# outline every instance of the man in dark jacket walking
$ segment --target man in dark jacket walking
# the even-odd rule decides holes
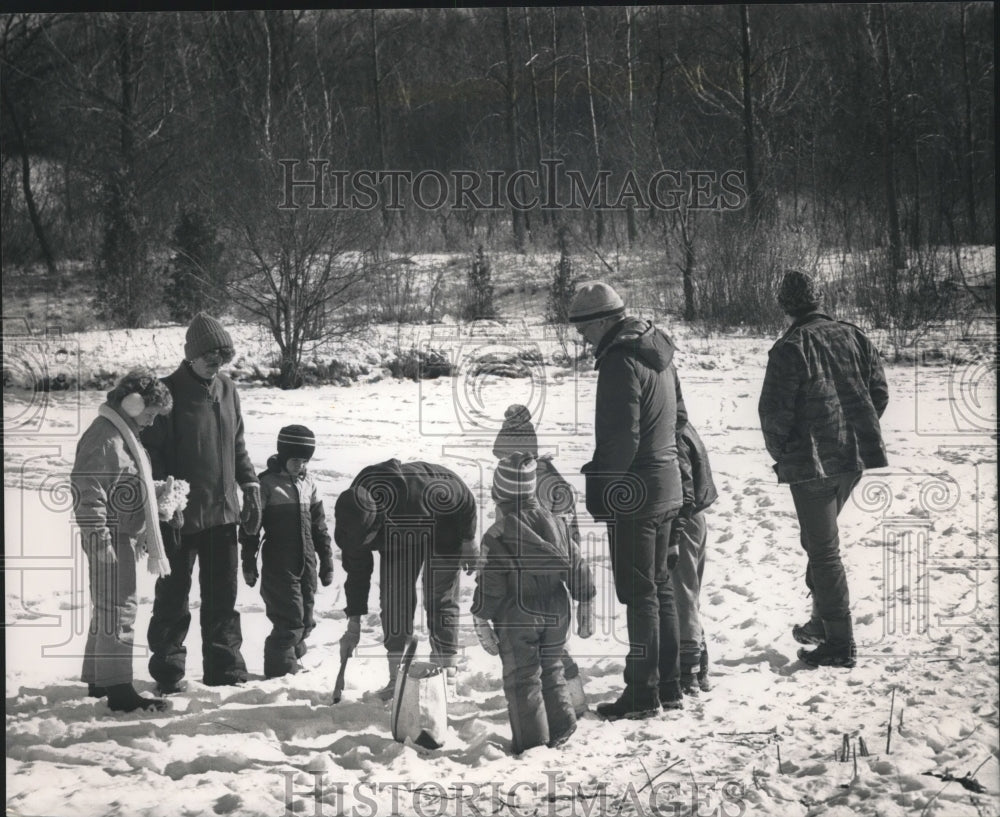
[[[771,349],[759,403],[759,414],[766,447],[774,460],[779,483],[789,483],[800,527],[800,540],[808,558],[806,582],[813,598],[810,622],[793,628],[793,636],[799,643],[820,645],[814,651],[799,650],[799,657],[810,666],[854,667],[856,658],[848,585],[839,547],[838,515],[864,470],[888,465],[879,422],[888,402],[888,390],[879,352],[857,326],[835,320],[819,311],[821,299],[814,278],[796,270],[784,275],[777,300],[793,323]]]
[[[624,694],[615,702],[598,705],[597,712],[608,719],[649,717],[658,713],[662,705],[680,709],[678,626],[667,560],[671,522],[683,503],[675,431],[687,421],[673,360],[674,347],[669,337],[648,322],[626,317],[623,300],[609,285],[597,281],[581,284],[570,307],[570,320],[585,339],[593,345],[598,373],[595,421],[595,449],[592,460],[582,468],[586,476],[586,505],[593,518],[608,521],[612,567],[618,600],[626,606],[630,650],[626,658]]]
[[[206,685],[238,684],[247,680],[239,613],[235,610],[238,566],[237,523],[241,521],[247,531],[255,534],[261,525],[259,482],[246,449],[239,396],[232,380],[220,371],[222,365],[232,359],[234,352],[231,336],[215,318],[199,312],[187,329],[183,363],[163,380],[172,394],[174,412],[160,417],[142,433],[142,441],[150,456],[154,480],[169,477],[186,480],[191,485],[180,534],[168,526],[161,529],[172,572],[156,582],[154,605],[147,636],[152,653],[148,668],[162,693],[181,691],[187,652],[184,645],[191,619],[188,602],[194,565],[198,561],[201,596],[200,620],[202,636],[203,678]],[[242,512],[236,486],[243,490]]]
[[[460,568],[471,575],[477,566],[478,548],[475,538],[477,519],[474,495],[457,474],[442,466],[419,461],[405,463],[392,459],[364,468],[335,502],[334,542],[340,548],[346,576],[345,587],[348,628],[340,642],[342,661],[353,652],[360,640],[361,616],[367,613],[375,551],[380,554],[380,602],[384,645],[388,653],[389,683],[379,694],[390,697],[406,643],[414,631],[417,579],[422,572],[422,588],[431,644],[431,660],[445,668],[449,681],[453,683],[458,649],[458,600]]]

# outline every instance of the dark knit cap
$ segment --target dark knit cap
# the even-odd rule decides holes
[[[310,459],[313,455],[315,450],[315,435],[310,429],[302,425],[290,425],[282,428],[279,433],[277,443],[277,450],[279,458],[283,465],[290,458]]]
[[[373,529],[380,523],[380,517],[376,501],[366,489],[360,486],[355,486],[347,489],[339,495],[334,508],[334,540],[341,549],[359,546]]]
[[[787,314],[793,316],[799,316],[819,308],[822,298],[818,283],[812,275],[796,270],[792,270],[785,273],[780,285],[777,296],[778,303]]]
[[[536,471],[537,467],[536,459],[533,455],[517,452],[500,460],[494,473],[492,493],[493,499],[498,502],[507,502],[534,498],[537,485]]]
[[[219,321],[206,313],[202,312],[194,317],[186,332],[184,352],[186,360],[192,361],[209,352],[218,349],[233,349],[233,339]]]
[[[497,437],[493,449],[493,453],[498,459],[516,451],[537,455],[538,451],[538,441],[529,410],[525,406],[518,404],[511,404],[505,411],[505,418]]]
[[[569,322],[576,324],[589,322],[607,318],[624,316],[625,306],[621,297],[610,285],[597,281],[588,281],[579,285],[569,308]]]

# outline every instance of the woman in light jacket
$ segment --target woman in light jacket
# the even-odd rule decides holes
[[[160,576],[169,569],[159,531],[156,493],[148,456],[138,441],[138,433],[158,415],[170,412],[173,402],[169,391],[152,370],[141,368],[129,372],[107,396],[95,419],[78,442],[71,478],[74,501],[74,514],[88,561],[92,611],[81,676],[91,697],[107,697],[110,708],[115,711],[164,710],[164,700],[140,696],[133,686],[132,655],[137,602],[136,587],[136,563],[139,556],[148,551],[150,571]]]

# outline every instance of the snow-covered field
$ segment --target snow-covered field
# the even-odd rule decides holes
[[[809,613],[797,527],[788,488],[776,485],[759,431],[756,409],[769,340],[696,337],[679,334],[679,367],[690,416],[707,444],[721,497],[709,513],[709,561],[702,598],[715,688],[654,721],[606,723],[587,713],[568,745],[513,757],[498,662],[479,648],[468,616],[462,624],[467,665],[460,677],[446,746],[431,752],[391,740],[388,707],[364,696],[386,680],[376,614],[368,617],[358,657],[349,663],[344,701],[331,704],[344,619],[341,566],[332,587],[320,589],[306,673],[263,681],[263,641],[269,629],[258,590],[241,585],[239,603],[251,681],[237,689],[200,685],[200,641],[196,625],[188,637],[190,687],[160,716],[114,715],[78,681],[88,604],[83,559],[72,545],[67,482],[76,439],[97,413],[101,392],[4,393],[7,811],[8,815],[358,815],[871,815],[1000,815],[1000,728],[998,724],[998,578],[995,360],[991,357],[950,365],[903,364],[887,368],[892,400],[882,423],[892,466],[867,474],[840,518],[861,659],[855,670],[810,670],[799,662],[789,630]],[[361,467],[389,457],[438,461],[460,472],[481,499],[480,533],[489,525],[492,443],[505,406],[516,401],[531,407],[542,446],[579,490],[579,468],[590,457],[595,374],[542,363],[528,380],[472,375],[417,382],[395,380],[285,392],[252,385],[241,388],[250,454],[262,469],[281,425],[301,421],[317,432],[318,448],[310,467],[324,492],[328,509]],[[591,523],[580,501],[579,512],[599,588],[598,633],[589,641],[571,640],[591,707],[618,694],[626,649],[622,611],[614,598],[604,529]],[[90,333],[68,338],[92,370],[146,362],[169,372],[180,358],[182,328],[128,334]],[[135,661],[136,687],[151,692],[144,638],[152,601],[153,578],[141,570]],[[969,773],[985,790],[977,794],[954,780]],[[463,611],[471,602],[472,580],[463,576]],[[850,759],[839,760],[846,739]]]

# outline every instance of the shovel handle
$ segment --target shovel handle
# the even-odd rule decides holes
[[[349,657],[342,658],[342,660],[338,674],[335,683],[333,694],[333,703],[335,704],[340,702],[345,684],[345,674],[348,658]]]

